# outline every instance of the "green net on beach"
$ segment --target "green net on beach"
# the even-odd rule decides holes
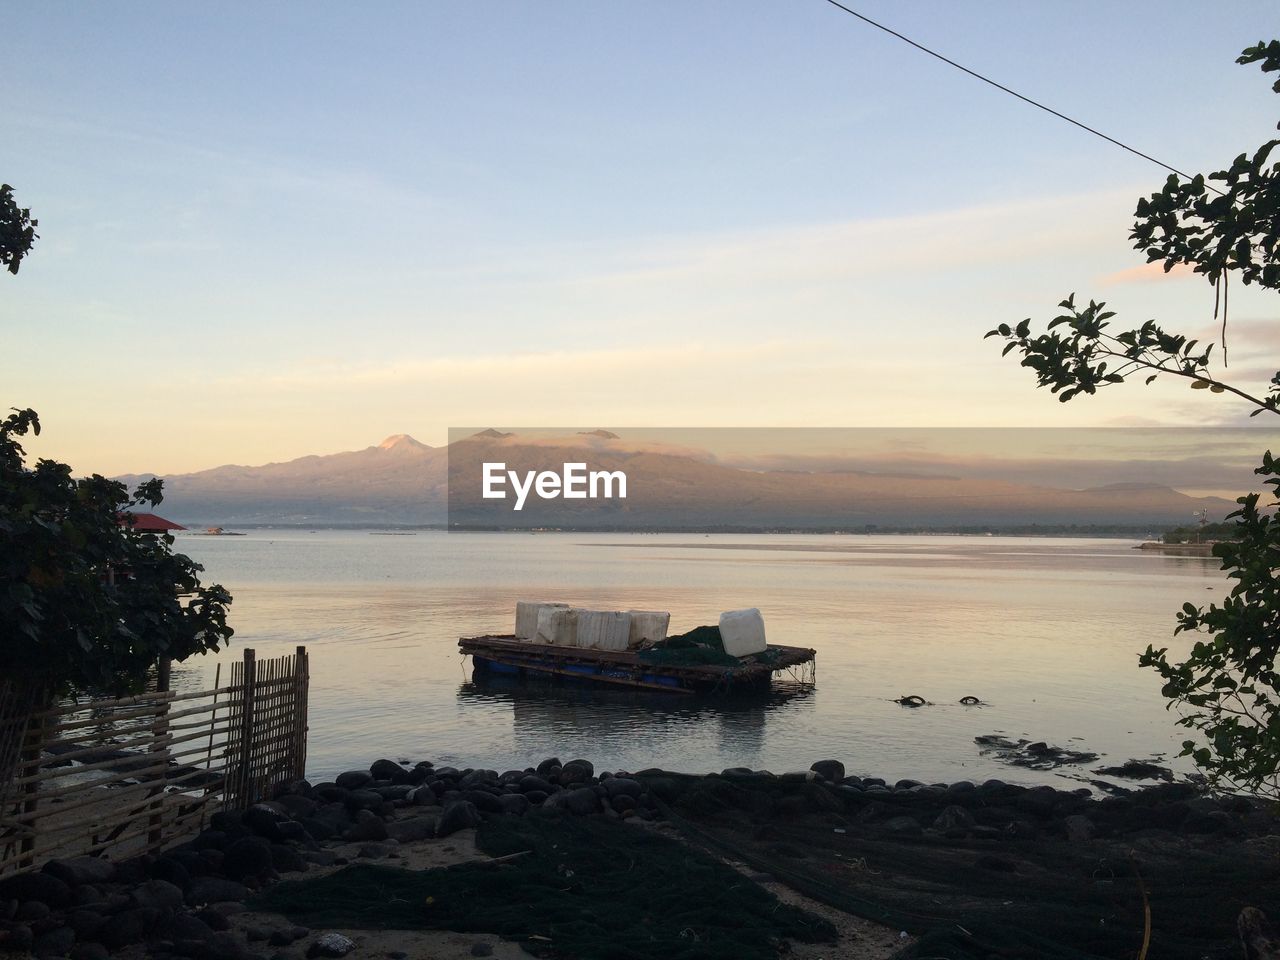
[[[526,951],[542,957],[633,960],[774,960],[781,939],[815,942],[834,941],[835,929],[824,920],[782,903],[753,881],[703,853],[648,830],[617,822],[536,814],[524,818],[500,817],[484,822],[476,838],[482,851],[496,858],[531,851],[500,865],[466,864],[446,869],[415,871],[372,865],[351,866],[324,878],[277,884],[256,900],[253,908],[281,913],[310,926],[404,929],[426,928],[489,933],[520,942]]]
[[[874,799],[845,804],[826,786],[769,779],[695,778],[661,772],[645,779],[667,798],[666,811],[681,833],[695,844],[769,874],[801,894],[842,911],[911,933],[916,941],[900,955],[907,959],[1133,960],[1144,940],[1147,908],[1151,917],[1149,957],[1164,960],[1237,960],[1241,951],[1235,935],[1235,918],[1246,904],[1272,908],[1280,894],[1280,861],[1269,838],[1179,836],[1149,828],[1178,803],[1158,802],[1159,790],[1123,803],[1121,827],[1114,836],[1082,841],[1047,836],[986,840],[888,834],[868,820],[921,811],[909,793],[877,814]]]

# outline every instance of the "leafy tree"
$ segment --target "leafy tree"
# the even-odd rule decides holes
[[[40,422],[33,409],[16,410],[0,423],[0,677],[21,673],[58,691],[70,689],[119,691],[138,687],[158,658],[180,659],[217,649],[233,635],[225,617],[232,597],[219,585],[204,586],[197,577],[203,567],[171,549],[173,536],[145,534],[135,529],[129,508],[162,502],[162,481],[152,479],[130,495],[123,484],[98,475],[73,479],[70,466],[43,458],[28,468],[19,437],[40,432]],[[0,185],[0,262],[14,275],[36,239],[29,210],[18,208],[8,184]]]
[[[1202,732],[1205,742],[1184,741],[1183,749],[1215,782],[1280,796],[1280,677],[1274,668],[1280,651],[1280,525],[1273,513],[1280,504],[1280,461],[1268,451],[1256,472],[1265,478],[1270,504],[1261,508],[1259,493],[1240,498],[1231,541],[1217,544],[1213,550],[1233,584],[1229,597],[1204,609],[1188,602],[1179,614],[1175,631],[1200,634],[1185,662],[1171,661],[1167,649],[1150,647],[1139,657],[1139,665],[1155,670],[1164,681],[1163,695],[1180,708],[1179,724]],[[1241,153],[1226,170],[1187,179],[1172,175],[1160,191],[1138,201],[1131,240],[1150,262],[1162,262],[1166,271],[1185,264],[1213,284],[1221,317],[1224,360],[1229,279],[1280,291],[1280,163],[1269,159],[1280,140],[1271,139],[1251,155]],[[1005,340],[1004,354],[1016,351],[1041,385],[1065,402],[1141,375],[1148,384],[1163,375],[1185,378],[1192,388],[1232,394],[1254,407],[1251,414],[1280,414],[1280,370],[1261,391],[1222,381],[1209,367],[1213,347],[1166,331],[1153,320],[1133,329],[1113,333],[1114,312],[1098,301],[1079,308],[1072,294],[1043,333],[1032,333],[1030,318],[1014,326],[1002,324],[987,334]],[[1280,73],[1280,40],[1244,49],[1237,63],[1258,63],[1263,73]],[[1272,88],[1280,94],[1280,78]]]
[[[161,481],[144,482],[130,497],[124,484],[98,475],[73,479],[70,466],[46,458],[27,468],[18,438],[41,430],[36,412],[28,409],[14,411],[0,425],[0,676],[18,670],[43,674],[57,687],[117,691],[137,687],[159,657],[182,658],[216,650],[233,635],[225,617],[232,598],[221,585],[203,586],[197,576],[203,567],[172,549],[173,536],[144,533],[134,529],[129,508],[161,503]]]
[[[12,188],[9,184],[0,184],[0,266],[4,266],[10,273],[17,274],[22,260],[30,251],[38,235],[33,231],[39,222],[31,219],[29,208],[19,208],[13,197]]]

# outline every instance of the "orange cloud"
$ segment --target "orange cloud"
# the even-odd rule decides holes
[[[1156,261],[1105,275],[1098,280],[1102,285],[1114,285],[1130,283],[1147,283],[1179,278],[1192,275],[1193,269],[1187,264],[1176,264],[1169,272],[1165,271],[1163,262]]]

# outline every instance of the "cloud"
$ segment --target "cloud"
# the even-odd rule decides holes
[[[1162,261],[1148,263],[1104,275],[1098,278],[1099,285],[1108,286],[1137,283],[1152,283],[1184,279],[1194,276],[1194,270],[1187,264],[1177,264],[1167,272]]]

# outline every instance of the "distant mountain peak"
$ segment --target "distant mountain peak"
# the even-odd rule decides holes
[[[608,440],[613,440],[620,439],[619,435],[603,429],[588,431],[579,431],[577,435],[597,437]]]
[[[514,433],[502,432],[492,428],[489,428],[472,435],[477,438],[501,439],[514,436]]]
[[[430,449],[427,446],[417,441],[408,434],[396,434],[387,437],[378,445],[379,449],[390,450],[400,448]]]

